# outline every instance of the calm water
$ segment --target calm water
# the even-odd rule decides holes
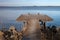
[[[0,7],[0,20],[3,20],[1,21],[5,24],[3,25],[8,25],[8,22],[10,24],[14,24],[17,28],[16,24],[17,25],[18,25],[20,24],[15,21],[17,17],[18,17],[22,14],[28,13],[35,14],[36,13],[45,14],[51,17],[52,19],[53,17],[53,21],[49,22],[50,23],[46,22],[50,25],[53,25],[60,26],[60,7],[56,6],[58,7],[54,6],[56,7],[45,7],[47,6],[43,7],[45,6],[41,7],[33,7],[29,6],[31,7]],[[21,25],[19,26],[18,27],[22,26]],[[1,23],[0,25],[1,27]],[[7,22],[7,20],[8,20],[8,21]],[[12,20],[13,20],[13,21],[12,22]]]

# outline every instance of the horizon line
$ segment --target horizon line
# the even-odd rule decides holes
[[[48,5],[41,5],[41,6],[48,6]],[[49,5],[49,6],[52,6],[52,5]],[[53,6],[56,6],[56,5],[53,5]],[[57,6],[60,6],[60,5],[57,5]],[[13,5],[12,7],[14,7]],[[1,6],[0,6],[1,7]],[[9,7],[9,6],[8,6]]]

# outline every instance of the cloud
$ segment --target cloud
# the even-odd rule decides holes
[[[58,0],[0,0],[0,6],[32,6],[36,5],[39,6],[60,6],[60,1]]]

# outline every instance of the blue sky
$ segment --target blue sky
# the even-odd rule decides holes
[[[0,6],[36,6],[34,5],[39,6],[60,6],[60,0],[0,0]]]

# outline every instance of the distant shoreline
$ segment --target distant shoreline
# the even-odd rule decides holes
[[[60,6],[0,6],[1,7],[60,7]]]
[[[60,7],[60,6],[0,6],[1,7]]]

